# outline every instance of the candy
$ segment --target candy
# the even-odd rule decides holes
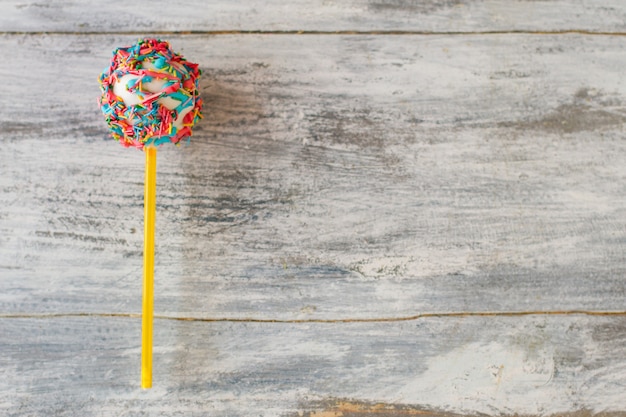
[[[192,134],[191,128],[201,117],[202,101],[199,97],[198,87],[199,69],[197,64],[193,64],[171,50],[168,43],[155,39],[143,39],[133,46],[115,49],[109,68],[102,73],[99,78],[102,93],[99,102],[101,109],[110,128],[112,136],[125,147],[134,147],[144,151],[146,158],[144,192],[144,240],[141,375],[141,387],[147,389],[152,387],[152,373],[154,289],[155,220],[156,212],[156,165],[157,147],[166,142],[178,143]]]
[[[156,146],[169,142],[176,144],[191,136],[194,124],[201,118],[202,100],[199,96],[198,83],[200,72],[198,65],[190,62],[171,50],[168,43],[157,39],[142,39],[132,46],[119,48],[114,51],[110,66],[98,77],[102,94],[99,100],[99,104],[111,131],[112,136],[125,147],[134,147],[140,149],[150,146]]]

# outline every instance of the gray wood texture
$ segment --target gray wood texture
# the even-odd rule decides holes
[[[280,323],[208,323],[155,320],[155,386],[146,392],[137,388],[140,321],[117,318],[14,319],[0,321],[3,376],[0,386],[3,396],[0,408],[5,416],[42,415],[75,416],[197,415],[234,416],[242,415],[325,416],[351,415],[332,411],[346,401],[355,404],[394,404],[401,409],[386,416],[412,415],[405,408],[421,415],[452,416],[451,410],[474,410],[471,415],[561,415],[573,408],[580,416],[603,415],[623,416],[623,402],[625,367],[626,322],[625,318],[569,316],[435,318],[405,323],[363,323],[287,325]],[[366,407],[353,415],[368,415]]]
[[[207,3],[192,17],[182,13],[169,20],[148,13],[143,27],[127,12],[118,22],[97,12],[99,3],[0,3],[0,48],[7,58],[0,65],[0,87],[0,392],[0,415],[126,416],[145,415],[277,416],[462,415],[625,415],[626,175],[624,44],[620,35],[510,33],[516,31],[553,32],[568,29],[608,32],[621,30],[623,3],[562,2],[476,2],[308,3],[291,7],[265,1],[258,7]],[[116,46],[132,43],[137,36],[128,32],[180,30],[187,20],[198,31],[298,31],[401,30],[450,32],[503,30],[509,33],[439,34],[194,34],[165,36],[176,50],[201,65],[205,115],[188,146],[161,148],[158,158],[155,355],[155,389],[139,390],[143,165],[143,154],[111,141],[96,104],[98,76]],[[487,9],[509,16],[498,24],[485,25]],[[446,12],[465,17],[461,26]]]
[[[124,32],[183,31],[430,31],[438,32],[511,31],[558,31],[579,30],[597,32],[626,32],[626,3],[621,0],[431,0],[346,0],[342,1],[322,0],[248,0],[221,1],[189,0],[183,3],[159,0],[150,2],[115,0],[104,2],[96,0],[84,0],[75,2],[26,0],[0,0],[0,31],[23,31],[102,32],[115,33]]]
[[[620,59],[624,51],[621,38],[573,36],[538,37],[525,35],[456,37],[312,36],[265,36],[171,37],[174,45],[199,61],[205,73],[202,88],[208,111],[189,146],[163,148],[159,155],[157,235],[158,313],[210,317],[270,319],[407,317],[423,312],[623,310],[626,176]],[[1,96],[13,98],[3,115],[4,150],[2,160],[3,213],[0,226],[6,235],[1,266],[11,273],[1,282],[7,312],[98,312],[139,311],[142,238],[143,154],[110,142],[94,99],[98,92],[94,79],[113,46],[126,43],[128,38],[101,36],[73,37],[57,36],[5,36],[2,47],[13,51],[13,63],[0,73],[5,78],[37,57],[47,76],[35,72],[22,83],[4,84]],[[73,64],[72,74],[64,74],[69,55]],[[70,76],[72,84],[49,82]]]

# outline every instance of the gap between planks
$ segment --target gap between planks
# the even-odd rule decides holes
[[[508,317],[531,316],[562,316],[575,315],[598,316],[626,316],[626,311],[598,311],[576,310],[566,310],[564,311],[537,311],[483,312],[458,312],[436,313],[423,313],[410,316],[369,318],[309,319],[269,319],[237,318],[183,317],[160,315],[154,315],[154,319],[176,321],[211,322],[256,323],[284,323],[288,324],[325,323],[364,323],[416,321],[421,319],[434,318],[484,317]],[[0,319],[41,319],[83,317],[112,317],[140,319],[141,313],[82,313],[52,313],[30,314],[25,313],[7,314],[0,314]]]
[[[114,32],[100,31],[0,31],[0,36],[47,35],[66,35],[70,36],[103,35],[142,36],[151,35],[155,36],[174,35],[206,35],[210,36],[229,35],[384,35],[399,36],[406,35],[433,36],[476,36],[517,34],[534,35],[568,35],[572,34],[596,36],[626,36],[626,32],[582,30],[576,29],[565,29],[563,30],[544,31],[530,30],[497,30],[475,31],[421,31],[399,30],[370,30],[366,31],[352,30],[321,31],[311,30],[279,30],[275,31],[259,30],[217,30],[199,31],[195,30],[187,31],[118,31]]]

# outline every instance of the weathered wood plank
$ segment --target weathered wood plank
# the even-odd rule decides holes
[[[0,31],[118,32],[123,31],[149,32],[156,31],[336,31],[434,31],[438,32],[495,31],[559,31],[563,30],[610,31],[624,32],[626,28],[626,4],[620,0],[591,1],[573,0],[555,0],[538,2],[529,0],[436,0],[421,1],[399,0],[294,1],[286,2],[278,0],[222,1],[189,0],[182,4],[175,2],[116,1],[46,2],[31,0],[2,0],[0,4]]]
[[[159,157],[157,234],[156,313],[182,316],[272,319],[331,319],[411,316],[423,312],[473,311],[624,310],[626,255],[626,143],[623,139],[625,87],[622,77],[624,42],[614,37],[508,35],[496,37],[268,36],[172,37],[173,45],[201,64],[207,113],[189,147],[163,149]],[[1,36],[0,45],[13,59],[0,63],[0,76],[6,79],[26,67],[19,83],[0,84],[0,175],[0,309],[4,314],[59,312],[135,312],[140,310],[143,155],[110,142],[94,100],[98,93],[95,78],[114,46],[128,42],[127,36]],[[64,68],[69,61],[74,67],[69,75]]]
[[[235,415],[294,416],[335,407],[338,398],[347,402],[388,403],[432,412],[435,416],[450,416],[452,412],[473,415],[546,415],[587,410],[588,415],[607,411],[624,417],[623,395],[626,383],[626,320],[622,317],[552,316],[524,317],[478,317],[434,319],[400,323],[284,324],[268,323],[206,323],[157,320],[155,328],[155,388],[142,392],[138,386],[139,320],[115,318],[0,319],[0,369],[4,378],[0,378],[0,410],[4,416],[45,415],[73,416],[194,415],[230,416]],[[384,415],[408,415],[400,412]]]

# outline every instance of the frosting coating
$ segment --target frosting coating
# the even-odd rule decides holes
[[[156,39],[142,39],[132,46],[118,48],[114,51],[110,66],[98,77],[102,94],[99,100],[99,104],[111,131],[112,136],[124,146],[142,149],[146,146],[157,146],[169,142],[176,144],[192,135],[192,126],[201,118],[202,100],[199,96],[198,81],[200,74],[199,66],[188,61],[179,54],[173,52],[167,42]]]

